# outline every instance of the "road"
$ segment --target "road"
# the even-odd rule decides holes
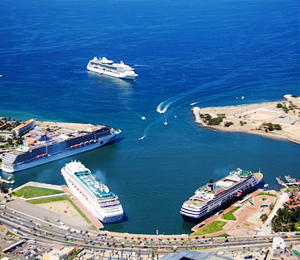
[[[228,237],[230,238],[218,237],[204,239],[200,237],[190,236],[179,236],[157,235],[153,236],[141,235],[132,236],[131,234],[123,234],[123,237],[119,237],[117,232],[115,237],[113,232],[101,231],[97,232],[89,231],[76,230],[57,224],[50,223],[46,221],[36,219],[32,219],[27,215],[8,208],[4,209],[0,209],[1,222],[7,227],[19,236],[27,240],[32,239],[41,244],[46,244],[50,245],[57,244],[69,246],[73,247],[74,245],[93,250],[96,252],[106,252],[106,254],[111,254],[116,251],[124,253],[134,253],[141,256],[149,256],[155,251],[157,255],[161,255],[178,250],[187,249],[192,250],[217,249],[219,250],[231,248],[233,250],[242,250],[246,248],[258,248],[270,246],[273,237],[278,235],[260,236]],[[287,244],[300,243],[300,235],[293,235],[292,240],[288,237],[284,238]]]

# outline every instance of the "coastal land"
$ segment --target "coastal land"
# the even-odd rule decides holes
[[[293,96],[288,94],[284,96],[285,100],[258,104],[242,105],[234,106],[212,107],[201,108],[199,107],[193,107],[192,111],[194,115],[196,123],[200,124],[201,126],[221,131],[238,132],[260,135],[266,137],[287,140],[295,143],[300,144],[300,97]]]

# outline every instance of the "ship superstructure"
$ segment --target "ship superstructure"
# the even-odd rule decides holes
[[[65,165],[61,170],[61,172],[70,190],[75,197],[97,218],[104,223],[108,223],[117,222],[121,220],[123,216],[123,209],[117,195],[111,192],[108,187],[104,184],[100,182],[96,181],[94,176],[89,169],[84,166],[81,162],[77,161],[73,161]]]
[[[238,168],[237,170],[230,172],[230,174],[216,182],[215,183],[212,179],[208,184],[201,187],[196,190],[194,195],[184,202],[181,208],[180,212],[184,220],[195,223],[198,223],[215,213],[221,209],[225,208],[254,189],[254,187],[263,179],[263,174],[259,173],[254,173],[247,171]]]
[[[94,149],[104,145],[112,141],[121,131],[109,127],[104,125],[90,125],[84,130],[72,132],[72,131],[61,132],[43,129],[36,127],[24,136],[24,144],[18,147],[18,148],[3,155],[2,164],[2,170],[10,173],[23,170],[70,156]]]
[[[103,74],[114,77],[123,79],[134,80],[138,75],[135,73],[133,68],[125,64],[121,61],[120,63],[115,63],[111,60],[109,60],[105,57],[101,58],[94,57],[94,59],[90,60],[87,66],[87,69],[94,72],[101,74]]]

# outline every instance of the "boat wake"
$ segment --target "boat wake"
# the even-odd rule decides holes
[[[156,111],[161,114],[164,114],[168,109],[170,105],[179,101],[182,100],[189,98],[191,96],[195,97],[195,93],[207,92],[207,90],[211,90],[213,87],[222,85],[227,79],[227,77],[224,77],[214,81],[208,82],[195,88],[187,90],[186,92],[180,93],[178,95],[171,97],[168,99],[162,102],[157,106]],[[212,98],[211,96],[208,97],[204,98],[203,97],[201,101],[194,102],[189,104],[191,106],[195,105],[204,101],[208,100]],[[203,96],[203,95],[204,94],[200,95]]]
[[[144,132],[144,135],[138,139],[140,141],[144,139],[145,138],[146,138],[148,132],[150,128],[150,127],[159,122],[160,122],[160,118],[157,119],[157,120],[148,125],[147,126]]]
[[[161,102],[157,107],[156,111],[161,114],[164,114],[168,109],[171,104],[175,102],[176,101],[172,101],[168,103],[163,107],[163,106],[165,102]]]
[[[144,65],[134,64],[135,67],[148,67],[148,65]]]

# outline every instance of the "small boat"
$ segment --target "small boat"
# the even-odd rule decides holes
[[[144,136],[143,136],[138,139],[140,141],[144,139]]]
[[[147,119],[145,118],[147,117],[143,116],[140,118],[145,121]]]
[[[168,125],[168,124],[165,120],[164,125]]]

